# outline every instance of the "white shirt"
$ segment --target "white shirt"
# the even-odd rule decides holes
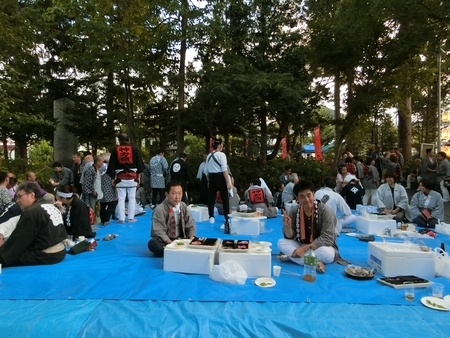
[[[207,175],[213,173],[222,173],[227,170],[228,166],[227,165],[227,160],[226,155],[222,152],[216,151],[212,151],[208,156],[206,160],[205,174]]]
[[[319,200],[326,205],[332,209],[335,213],[339,212],[341,216],[346,216],[352,214],[351,210],[346,202],[343,197],[339,194],[333,191],[332,189],[326,187],[322,188],[315,192],[315,199]]]
[[[206,166],[206,162],[205,161],[201,163],[198,169],[198,172],[196,178],[200,180],[202,179],[202,175],[204,174],[205,166]]]
[[[270,194],[270,190],[263,178],[260,177],[259,179],[261,183],[260,187],[267,190]]]

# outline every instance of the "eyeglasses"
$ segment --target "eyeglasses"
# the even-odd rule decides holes
[[[21,199],[24,195],[28,195],[30,193],[23,193],[21,194],[17,194],[15,197],[16,201],[17,200]]]

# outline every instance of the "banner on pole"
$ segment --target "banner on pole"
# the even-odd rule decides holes
[[[315,156],[315,160],[320,161],[324,160],[323,159],[322,148],[321,144],[320,127],[318,126],[314,128],[314,140]]]
[[[286,137],[283,137],[281,141],[281,158],[284,159],[286,158],[287,154],[287,150]]]

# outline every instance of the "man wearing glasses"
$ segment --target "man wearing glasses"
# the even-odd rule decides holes
[[[15,229],[11,234],[8,240],[4,243],[4,236],[0,234],[0,262],[4,267],[11,266],[50,264],[58,263],[64,259],[66,252],[63,242],[67,237],[60,211],[53,204],[46,204],[42,201],[39,189],[32,182],[24,182],[18,186],[16,197],[17,202],[23,210],[22,214]]]

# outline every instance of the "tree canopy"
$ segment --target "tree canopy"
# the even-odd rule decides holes
[[[295,151],[308,140],[314,127],[320,125],[325,131],[324,140],[336,142],[336,156],[344,143],[362,152],[372,143],[389,148],[394,141],[403,148],[407,159],[411,157],[411,148],[423,142],[435,142],[437,135],[437,51],[449,51],[450,3],[438,0],[378,0],[363,2],[355,0],[305,1],[246,0],[193,2],[164,0],[158,2],[114,0],[79,1],[65,0],[5,0],[0,5],[0,115],[3,144],[10,138],[15,141],[20,156],[26,158],[28,146],[40,140],[52,140],[54,124],[52,110],[52,101],[67,96],[76,103],[69,112],[72,123],[70,129],[85,147],[94,151],[111,146],[118,131],[127,131],[135,144],[145,139],[147,146],[162,148],[177,145],[184,148],[184,140],[187,134],[202,138],[207,150],[210,137],[220,135],[227,139],[251,140],[261,164],[275,159],[285,136],[290,150]],[[441,96],[445,108],[448,101],[450,56],[443,55]],[[324,101],[334,103],[334,115],[323,114]],[[393,140],[390,130],[398,125],[397,140]],[[186,50],[195,56],[185,62]],[[240,155],[247,154],[244,146]]]

